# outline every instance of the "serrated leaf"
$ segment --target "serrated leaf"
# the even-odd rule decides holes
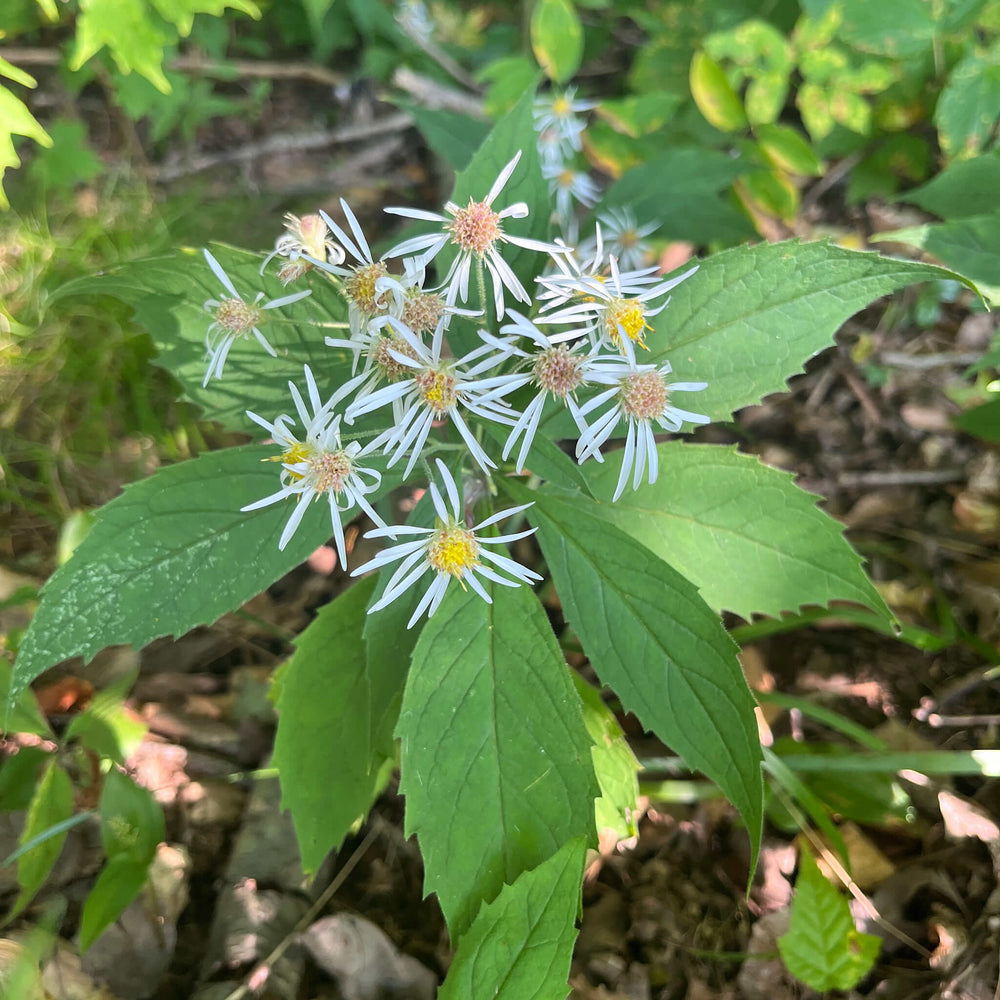
[[[595,813],[599,836],[610,830],[620,840],[635,836],[638,832],[636,821],[637,803],[639,795],[638,776],[640,766],[620,726],[598,691],[578,674],[574,672],[572,677],[581,699],[585,724],[592,741],[592,761],[601,793],[595,804]]]
[[[52,146],[52,140],[24,103],[20,100],[5,86],[0,85],[0,142],[0,208],[8,208],[9,204],[2,187],[3,176],[9,167],[17,168],[21,161],[15,150],[12,137],[16,135],[28,137],[46,148]]]
[[[776,617],[805,605],[827,605],[833,600],[857,601],[891,620],[891,613],[863,570],[861,560],[844,538],[842,526],[816,507],[818,497],[795,486],[791,474],[765,466],[759,459],[719,445],[699,445],[673,441],[658,445],[659,473],[656,483],[625,492],[616,503],[611,503],[619,472],[618,452],[602,465],[585,466],[594,495],[603,502],[594,511],[633,537],[691,580],[712,609],[733,611],[749,621],[755,612]]]
[[[833,334],[845,320],[877,298],[912,283],[947,277],[974,288],[967,278],[936,266],[882,257],[875,253],[846,250],[830,244],[789,242],[737,247],[713,255],[701,263],[698,272],[672,290],[670,306],[651,321],[657,329],[646,338],[650,351],[641,361],[658,362],[669,359],[679,379],[707,380],[709,386],[689,401],[692,408],[717,420],[726,420],[735,409],[756,403],[769,393],[785,391],[787,378],[802,371],[807,360],[832,343]]]
[[[736,132],[746,127],[747,119],[741,102],[720,66],[706,52],[696,52],[691,63],[689,82],[692,96],[700,112],[713,127],[724,132]]]
[[[330,850],[337,848],[358,818],[365,814],[384,783],[381,772],[387,759],[386,737],[392,733],[374,733],[384,705],[373,697],[362,633],[367,606],[377,578],[373,576],[353,586],[324,607],[296,641],[294,653],[283,678],[273,759],[280,776],[282,808],[290,809],[305,872],[314,874]],[[406,662],[384,665],[394,668],[401,689]]]
[[[880,949],[880,937],[857,932],[847,899],[823,876],[811,854],[804,848],[801,853],[789,931],[778,940],[779,951],[788,970],[807,985],[818,991],[852,989],[872,967]]]
[[[532,49],[539,64],[550,79],[558,83],[565,83],[574,75],[579,67],[583,52],[583,33],[579,18],[570,0],[537,0],[531,17],[530,34]]]
[[[763,789],[754,702],[739,665],[735,646],[716,615],[700,597],[694,585],[645,547],[597,515],[596,504],[579,496],[551,491],[532,492],[510,479],[503,486],[519,502],[535,501],[527,516],[539,528],[538,536],[564,610],[602,682],[612,687],[624,706],[680,754],[691,768],[705,772],[743,814],[756,858],[761,836]]]
[[[461,939],[447,976],[438,994],[438,1000],[564,1000],[568,990],[567,981],[576,933],[575,922],[580,906],[580,890],[586,846],[582,839],[573,839],[538,867],[522,874],[510,885],[504,885],[495,901],[482,907],[470,929]]]
[[[317,322],[346,322],[346,307],[327,278],[309,271],[302,286],[312,288],[311,297],[266,313],[262,331],[279,356],[272,359],[253,337],[236,339],[229,354],[222,378],[201,387],[208,364],[204,338],[212,317],[204,308],[205,301],[226,294],[199,251],[184,247],[167,256],[130,262],[98,275],[77,279],[59,288],[50,301],[78,294],[109,294],[134,308],[136,321],[149,331],[159,352],[155,362],[169,370],[182,385],[187,396],[204,409],[207,416],[244,433],[252,427],[244,413],[248,408],[270,419],[292,408],[286,381],[302,386],[304,364],[309,364],[322,390],[342,384],[351,374],[350,352],[332,349],[324,345],[324,334],[334,332],[317,327]],[[238,291],[249,302],[262,290],[268,300],[283,296],[299,286],[283,287],[269,271],[260,276],[261,256],[230,247],[213,245],[212,251]]]
[[[424,861],[426,890],[436,892],[454,940],[463,937],[483,902],[495,900],[503,885],[553,856],[571,837],[593,838],[596,785],[590,760],[590,742],[565,663],[541,605],[529,588],[490,587],[493,604],[453,586],[436,614],[426,624],[414,651],[397,730],[401,743],[401,789],[407,800],[406,833],[417,833]]]
[[[40,605],[21,644],[15,664],[10,698],[15,698],[44,668],[75,655],[88,659],[107,645],[127,643],[138,648],[160,635],[181,635],[197,624],[207,624],[251,598],[302,561],[331,534],[329,505],[313,504],[283,553],[277,547],[292,501],[241,514],[240,507],[274,492],[279,478],[274,465],[261,459],[273,456],[275,449],[250,446],[214,452],[162,470],[131,486],[97,513],[96,523],[67,564],[56,571],[43,588]]]
[[[117,920],[126,908],[140,893],[148,877],[150,862],[137,859],[127,854],[118,854],[108,861],[89,893],[81,915],[79,948],[82,955],[109,926]]]
[[[949,220],[982,215],[984,206],[990,206],[1000,188],[1000,150],[970,159],[954,162],[927,183],[900,196],[900,200],[917,205],[927,211]]]
[[[53,758],[45,768],[31,801],[19,844],[24,845],[70,817],[73,812],[73,791],[69,777]],[[20,856],[17,863],[17,880],[21,890],[8,916],[9,920],[24,909],[43,884],[59,856],[66,838],[64,831],[41,842]]]
[[[970,54],[953,69],[937,101],[934,118],[942,148],[951,157],[970,157],[978,152],[995,132],[1000,114],[1000,44],[996,44],[984,55]]]
[[[185,37],[191,33],[195,14],[206,14],[221,17],[227,9],[239,11],[255,19],[261,18],[261,12],[257,5],[249,0],[152,0],[152,4],[163,18],[173,24],[181,36]]]
[[[1000,303],[1000,210],[995,209],[987,214],[963,217],[936,224],[930,224],[889,232],[874,234],[871,238],[873,242],[890,240],[905,243],[921,248],[967,277],[964,283],[969,284],[968,278],[976,282],[976,290],[994,303]]]

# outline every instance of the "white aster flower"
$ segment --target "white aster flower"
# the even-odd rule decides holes
[[[385,208],[386,213],[440,224],[440,231],[406,240],[390,250],[387,256],[392,257],[422,253],[422,261],[426,266],[449,242],[459,249],[445,279],[447,302],[468,301],[469,283],[473,262],[484,264],[491,276],[497,316],[502,318],[504,314],[504,287],[519,301],[530,304],[530,297],[510,267],[500,255],[499,246],[505,243],[545,253],[562,252],[559,246],[534,239],[509,235],[504,230],[503,221],[508,218],[524,219],[530,210],[523,201],[498,211],[493,210],[492,204],[509,179],[521,156],[519,150],[502,171],[484,199],[478,202],[471,200],[465,208],[449,201],[445,207],[447,215],[416,209],[401,207]]]
[[[558,166],[542,166],[542,174],[549,183],[550,192],[555,194],[557,215],[564,225],[573,218],[573,201],[577,202],[587,208],[593,207],[600,195],[600,191],[595,181],[585,172],[568,165]]]
[[[488,603],[493,601],[481,582],[481,577],[503,586],[514,587],[542,579],[538,575],[507,556],[490,550],[487,546],[504,545],[532,534],[534,528],[506,535],[482,537],[482,530],[530,507],[530,503],[499,511],[471,528],[467,527],[463,506],[455,481],[443,461],[436,459],[438,471],[450,504],[446,505],[436,483],[430,481],[429,488],[438,521],[433,529],[405,525],[366,531],[365,538],[384,537],[389,534],[418,536],[414,540],[403,542],[384,550],[371,560],[353,571],[352,576],[379,569],[394,562],[400,563],[389,580],[381,597],[369,610],[369,615],[387,606],[429,572],[434,571],[435,577],[419,602],[406,627],[410,629],[426,611],[428,619],[436,612],[452,579],[457,579],[464,588],[466,582],[475,593]]]
[[[387,465],[392,466],[406,454],[411,454],[403,478],[411,472],[435,422],[447,419],[455,426],[476,462],[485,471],[496,467],[477,440],[462,414],[463,409],[485,419],[512,425],[518,414],[502,401],[502,397],[522,384],[514,375],[480,377],[507,359],[508,353],[497,351],[494,344],[485,343],[458,360],[442,358],[444,324],[440,325],[429,348],[403,324],[391,316],[385,322],[410,350],[405,353],[389,347],[387,354],[406,370],[406,376],[357,398],[345,411],[349,423],[358,417],[390,403],[400,402],[403,413],[392,426],[372,442],[372,446],[382,446],[386,454],[393,452]]]
[[[637,269],[645,267],[651,248],[645,238],[657,230],[661,224],[657,221],[648,222],[640,226],[637,221],[633,212],[627,207],[609,209],[598,216],[599,221],[604,227],[604,236],[608,252],[617,258],[622,269],[627,270]]]
[[[533,115],[535,130],[541,136],[552,130],[556,135],[562,148],[571,156],[573,151],[580,151],[582,147],[581,135],[587,125],[579,115],[596,107],[597,101],[575,100],[576,88],[570,87],[562,91],[551,90],[548,94],[538,96],[534,102]]]
[[[229,352],[236,339],[252,334],[272,357],[277,357],[276,352],[263,335],[259,327],[265,321],[264,311],[274,309],[302,299],[310,294],[309,289],[260,304],[264,296],[264,292],[258,292],[251,303],[246,302],[236,290],[231,280],[208,249],[202,249],[206,260],[215,275],[228,293],[229,297],[206,300],[203,308],[214,315],[213,322],[209,325],[206,335],[206,347],[209,357],[209,365],[202,383],[205,388],[212,377],[220,378]]]
[[[651,274],[656,268],[624,273],[619,271],[616,259],[612,256],[610,260],[610,278],[585,276],[578,280],[557,276],[539,279],[547,289],[559,291],[568,296],[572,304],[545,315],[545,323],[583,323],[585,332],[595,344],[604,343],[623,351],[623,341],[628,340],[645,347],[645,332],[651,328],[646,320],[662,311],[669,302],[669,297],[651,309],[650,303],[666,294],[678,284],[697,271],[697,265],[680,275],[667,280],[650,284]],[[557,339],[568,339],[576,335],[575,331],[557,335]]]
[[[340,433],[340,417],[331,412],[342,395],[342,391],[335,394],[326,404],[322,403],[310,367],[304,366],[306,384],[312,411],[311,415],[295,385],[288,382],[299,419],[306,430],[305,440],[301,442],[291,430],[292,418],[282,414],[272,423],[247,410],[247,415],[268,432],[275,442],[283,448],[282,454],[270,460],[282,462],[281,489],[275,493],[241,508],[242,511],[252,511],[294,496],[296,503],[279,540],[279,550],[283,550],[300,524],[310,499],[317,500],[325,494],[329,504],[333,531],[341,566],[347,566],[346,544],[340,514],[357,506],[382,528],[386,525],[364,496],[378,489],[382,476],[377,470],[357,464],[372,446],[363,447],[356,441],[343,445]]]
[[[318,215],[312,214],[299,217],[287,212],[284,217],[286,233],[279,237],[272,252],[265,259],[259,272],[263,274],[268,263],[276,256],[290,258],[279,268],[278,277],[286,285],[302,276],[314,266],[306,256],[335,264],[342,264],[346,256],[343,248],[327,237],[328,229],[326,222]]]
[[[658,476],[658,459],[653,423],[657,424],[665,431],[678,432],[685,420],[698,425],[709,423],[710,417],[681,409],[670,404],[672,391],[699,391],[707,387],[705,382],[667,382],[666,376],[671,373],[671,364],[653,365],[636,365],[633,343],[627,338],[621,341],[624,359],[606,359],[599,372],[591,373],[592,380],[612,386],[580,407],[579,412],[583,418],[606,403],[612,403],[583,433],[577,443],[576,454],[579,463],[598,455],[601,447],[612,435],[620,420],[626,420],[627,430],[621,471],[613,498],[617,502],[632,472],[633,489],[637,489],[646,473],[648,483],[653,484]]]

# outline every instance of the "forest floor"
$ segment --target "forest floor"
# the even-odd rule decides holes
[[[58,727],[108,681],[139,667],[127,708],[149,728],[129,767],[165,808],[168,834],[156,862],[155,895],[135,904],[80,962],[68,940],[102,858],[96,825],[75,827],[38,904],[59,895],[67,902],[62,945],[50,963],[46,988],[51,996],[223,1000],[277,947],[259,996],[283,998],[431,997],[451,954],[435,898],[423,899],[419,853],[402,829],[403,801],[390,786],[365,824],[311,882],[303,878],[288,814],[280,812],[277,781],[247,773],[267,766],[276,722],[267,695],[270,675],[292,649],[287,640],[348,583],[326,547],[243,609],[174,641],[104,652],[91,665],[64,664],[36,685],[43,709]],[[998,325],[965,295],[929,310],[913,289],[856,315],[785,393],[739,413],[733,424],[700,429],[695,440],[731,443],[788,472],[843,524],[893,611],[923,634],[923,648],[831,616],[768,636],[764,628],[744,646],[744,666],[754,688],[807,699],[878,735],[890,751],[995,749],[1000,706],[994,674],[1000,630],[1000,456],[953,427],[970,359],[983,354]],[[579,1000],[784,1000],[809,994],[784,973],[774,942],[787,927],[798,839],[836,867],[835,851],[812,831],[800,831],[795,805],[775,793],[756,879],[747,898],[749,841],[733,809],[696,783],[659,783],[651,773],[638,838],[594,854],[570,982]],[[883,938],[881,957],[854,997],[988,999],[997,995],[1000,936],[1000,789],[983,775],[925,775],[906,769],[873,778],[833,772],[845,806],[838,825],[851,854],[853,909],[862,928]],[[327,209],[343,194],[360,212],[375,212],[398,185],[434,193],[437,180],[414,150],[415,133],[399,128],[340,157],[332,169],[317,170],[318,153],[282,152],[235,166],[221,161],[205,174],[208,192],[232,185],[234,171],[274,205],[290,191],[324,190]],[[846,209],[835,186],[811,204],[794,228],[797,236],[833,228],[858,246],[874,231],[893,228],[887,205]],[[764,743],[847,744],[803,711],[764,704],[759,722]],[[623,718],[640,759],[669,752]],[[0,857],[17,844],[18,814],[0,814]],[[349,865],[351,869],[315,923],[309,905]],[[263,140],[259,131],[216,138],[226,149]],[[0,872],[0,897],[9,902],[17,888],[9,868]],[[370,186],[371,162],[390,163],[377,189]],[[0,633],[20,624],[15,609],[0,613]],[[272,120],[289,129],[292,95],[285,113],[276,101]],[[379,118],[392,112],[372,104],[354,112]],[[120,484],[111,473],[100,491],[113,494]]]

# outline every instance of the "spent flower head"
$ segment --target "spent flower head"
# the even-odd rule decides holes
[[[491,546],[504,545],[532,534],[536,529],[532,528],[509,534],[490,537],[482,534],[483,530],[528,508],[531,504],[517,506],[500,511],[469,528],[457,485],[446,465],[437,458],[437,469],[448,503],[435,482],[430,482],[429,489],[437,518],[435,526],[430,528],[407,525],[366,531],[365,538],[405,535],[416,536],[384,550],[372,559],[352,572],[354,576],[399,562],[378,601],[369,610],[369,614],[386,607],[428,573],[435,574],[430,585],[418,603],[407,625],[410,629],[426,611],[428,619],[436,612],[453,578],[462,586],[467,585],[488,604],[493,600],[483,585],[482,578],[503,586],[513,587],[539,580],[540,576],[509,557],[491,550]]]
[[[312,214],[299,217],[291,213],[284,215],[286,233],[279,237],[272,252],[265,259],[259,272],[263,274],[268,263],[276,256],[288,258],[278,271],[278,278],[287,285],[315,267],[308,257],[340,265],[345,259],[345,250],[328,237],[328,226],[320,215]]]
[[[247,302],[237,291],[233,283],[219,263],[208,249],[204,249],[203,254],[212,271],[229,294],[223,298],[206,300],[203,307],[214,316],[206,332],[206,349],[209,356],[209,364],[202,384],[205,388],[212,377],[221,378],[225,363],[233,343],[252,334],[264,349],[273,357],[278,356],[259,328],[266,319],[265,312],[297,301],[311,294],[308,289],[261,304],[265,293],[259,291],[251,302]]]

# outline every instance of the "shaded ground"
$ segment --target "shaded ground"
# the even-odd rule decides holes
[[[405,996],[426,997],[450,959],[443,923],[434,900],[422,901],[418,850],[402,836],[402,800],[389,790],[366,824],[310,886],[300,874],[291,828],[277,806],[276,781],[231,777],[266,765],[275,722],[265,696],[271,670],[291,651],[287,641],[345,584],[327,549],[243,609],[176,642],[158,642],[138,655],[142,673],[128,704],[151,730],[131,765],[166,808],[168,844],[160,860],[157,903],[138,905],[87,956],[87,971],[114,996],[226,997],[264,956],[284,943],[262,993],[274,997],[361,997],[367,976],[392,972]],[[797,475],[848,528],[890,603],[904,620],[955,639],[933,653],[832,620],[754,641],[745,661],[753,685],[803,696],[881,735],[891,749],[996,747],[997,690],[987,668],[996,661],[1000,463],[994,453],[950,427],[969,356],[983,351],[996,325],[960,300],[923,328],[912,320],[915,292],[856,316],[787,394],[742,412],[734,426],[700,430],[699,440],[732,442]],[[700,1000],[713,997],[777,1000],[804,995],[770,958],[790,899],[795,834],[774,810],[754,891],[745,899],[748,841],[731,809],[717,799],[665,803],[651,798],[636,843],[595,858],[584,892],[584,917],[571,980],[581,1000]],[[996,787],[978,776],[932,779],[907,771],[898,780],[911,799],[908,821],[844,823],[854,862],[856,915],[885,941],[881,962],[856,991],[858,996],[988,998],[997,986],[1000,838]],[[400,128],[350,149],[333,179],[312,155],[286,153],[244,166],[245,177],[271,191],[332,190],[363,206],[366,164],[387,163],[382,182],[432,190],[434,179],[411,150],[414,135]],[[112,650],[88,668],[55,671],[39,685],[52,720],[64,724],[90,692],[134,665],[134,653]],[[71,934],[100,859],[95,829],[74,829],[51,884],[69,900],[63,933]],[[321,913],[343,918],[307,947],[292,935],[324,888],[360,846],[356,866]],[[839,205],[835,187],[800,225],[804,234],[820,222],[859,232],[886,227],[881,206],[856,217]],[[765,739],[834,740],[835,735],[798,712],[766,709]],[[362,95],[344,113],[348,120],[388,114]],[[255,127],[292,129],[291,102],[275,101],[273,120]],[[429,978],[396,957],[366,921],[433,974]],[[54,996],[72,973],[74,960],[67,954],[47,985]],[[624,719],[642,758],[664,753]],[[226,135],[223,150],[261,139],[256,135]],[[368,190],[374,208],[386,192]]]

